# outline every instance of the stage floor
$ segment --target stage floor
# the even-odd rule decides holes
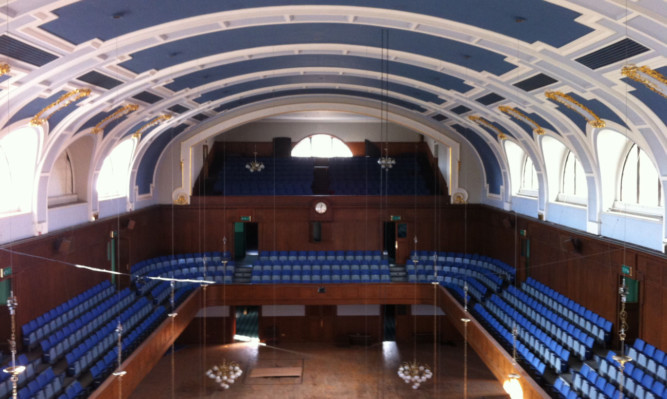
[[[402,362],[414,360],[415,343],[397,345],[394,341],[368,346],[337,347],[331,344],[304,343],[300,344],[284,344],[277,347],[260,346],[250,343],[236,343],[223,346],[187,347],[165,355],[131,395],[130,399],[169,398],[222,398],[227,397],[255,399],[312,398],[463,398],[463,385],[464,355],[462,343],[436,346],[435,355],[433,343],[416,343],[417,360],[436,368],[435,376],[426,382],[416,391],[397,376],[397,369]],[[508,398],[499,383],[475,353],[468,349],[468,398]],[[204,375],[207,369],[220,362],[224,358],[239,362],[244,373],[229,390],[223,391],[210,379]],[[300,377],[249,378],[251,370],[272,367],[302,367],[303,373]]]

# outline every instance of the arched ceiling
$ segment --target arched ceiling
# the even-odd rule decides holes
[[[538,153],[536,125],[562,138],[592,175],[595,162],[592,123],[598,120],[632,131],[654,159],[662,176],[667,175],[667,84],[658,77],[667,75],[667,8],[663,0],[553,0],[457,1],[347,0],[343,1],[261,0],[250,1],[183,0],[59,0],[11,0],[1,9],[0,61],[11,67],[0,79],[2,102],[0,122],[4,128],[33,117],[47,106],[47,114],[59,107],[48,108],[66,93],[76,89],[91,89],[91,94],[52,114],[48,121],[50,160],[79,134],[97,135],[96,161],[120,139],[143,128],[140,163],[142,176],[151,177],[161,151],[176,137],[243,107],[271,104],[293,97],[335,98],[337,102],[357,99],[379,104],[383,101],[410,114],[413,119],[433,123],[475,148],[489,180],[494,180],[490,193],[499,194],[502,181],[501,132],[532,154]],[[623,76],[620,69],[629,63],[648,67],[659,75],[639,74],[655,86],[653,91],[643,83]],[[173,117],[149,127],[144,126],[165,113]],[[568,96],[546,98],[545,91],[558,92]],[[498,106],[514,107],[515,113],[503,112]],[[137,111],[118,111],[126,106],[138,106]]]

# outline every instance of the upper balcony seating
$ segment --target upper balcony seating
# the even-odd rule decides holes
[[[543,303],[548,307],[582,329],[591,333],[599,343],[603,344],[609,342],[612,325],[611,321],[605,319],[579,304],[534,279],[529,277],[522,285],[523,290]]]

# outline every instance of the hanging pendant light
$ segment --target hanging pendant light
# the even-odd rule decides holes
[[[265,167],[263,163],[257,161],[257,153],[255,150],[254,155],[254,160],[250,162],[249,162],[244,166],[252,173],[257,172],[261,172]]]
[[[10,380],[12,384],[12,399],[17,399],[17,392],[19,375],[25,371],[26,367],[23,365],[16,365],[16,355],[17,351],[16,346],[16,336],[15,332],[16,328],[15,315],[18,302],[12,290],[7,301],[7,305],[11,319],[11,336],[9,341],[11,354],[11,365],[2,370],[5,373],[10,375]]]
[[[377,162],[381,167],[383,169],[388,170],[392,168],[395,164],[396,162],[394,158],[388,156],[388,148],[385,148],[385,155],[384,157],[380,157]]]

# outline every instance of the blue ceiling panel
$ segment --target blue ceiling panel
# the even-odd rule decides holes
[[[79,130],[79,132],[95,126],[95,125],[114,112],[118,110],[118,107],[106,112],[101,112],[89,119]],[[108,133],[110,133],[116,126],[125,121],[125,116],[114,120],[106,124],[104,128],[104,133],[103,137],[106,137]]]
[[[161,154],[171,140],[183,131],[189,125],[182,124],[169,129],[158,136],[150,145],[148,149],[143,156],[137,170],[136,181],[138,188],[138,194],[141,195],[150,193],[150,187],[153,181],[154,172]]]
[[[237,107],[268,99],[274,98],[304,95],[319,95],[323,94],[334,95],[342,95],[367,98],[378,101],[384,101],[412,111],[423,112],[426,110],[415,104],[390,97],[388,99],[376,94],[349,90],[323,89],[301,89],[299,90],[291,90],[281,91],[252,96],[223,104],[215,109],[216,112],[220,112],[233,109]]]
[[[558,133],[553,127],[553,126],[536,113],[529,113],[519,108],[514,108],[516,109],[537,123],[541,128],[550,130]],[[510,114],[511,119],[514,121],[526,131],[530,136],[534,138],[533,131],[534,127],[535,126],[520,118],[517,118]]]
[[[220,98],[240,94],[252,90],[268,87],[293,84],[326,83],[345,84],[372,87],[372,88],[381,89],[382,81],[378,80],[353,76],[337,75],[316,75],[304,75],[277,77],[272,77],[250,81],[211,91],[194,100],[200,103],[214,101]],[[427,102],[438,104],[444,102],[439,97],[431,93],[408,86],[389,82],[388,87],[389,91],[398,93]]]
[[[622,126],[627,127],[624,121],[613,111],[606,105],[598,100],[595,99],[591,100],[587,100],[576,94],[572,93],[567,93],[574,99],[588,108],[596,114],[599,118],[609,120],[617,123]]]
[[[14,114],[10,120],[6,123],[9,125],[20,120],[33,117],[43,109],[49,105],[57,101],[62,96],[68,92],[65,91],[60,91],[47,98],[36,98]],[[57,125],[61,121],[70,113],[77,109],[76,102],[62,109],[54,112],[48,120],[49,127],[49,131],[52,131]]]
[[[638,99],[654,112],[662,121],[667,126],[667,109],[666,98],[651,90],[643,84],[627,78],[623,78],[624,81],[636,89],[629,92]],[[663,76],[667,76],[667,66],[664,66],[655,70]]]
[[[377,71],[382,69],[382,60],[355,56],[329,55],[294,55],[255,59],[216,67],[203,70],[179,77],[165,87],[176,92],[186,88],[191,88],[240,75],[270,70],[276,70],[290,68],[323,67],[357,69],[362,70]],[[388,74],[395,75],[416,80],[448,90],[453,90],[461,92],[466,92],[472,88],[461,79],[439,72],[399,62],[389,61],[388,66]]]
[[[500,195],[501,188],[503,180],[500,165],[495,155],[489,146],[481,137],[471,130],[455,123],[452,127],[460,133],[476,150],[482,162],[485,172],[487,185],[489,189],[489,193]]]
[[[84,0],[67,5],[53,11],[59,18],[42,25],[42,28],[75,44],[80,44],[95,38],[105,40],[159,24],[209,13],[242,9],[252,7],[265,7],[287,5],[340,5],[384,8],[433,16],[479,27],[531,43],[540,41],[556,47],[564,45],[590,32],[590,28],[575,21],[581,14],[547,1],[525,0],[508,0],[498,1],[480,0],[452,1],[445,4],[440,0],[405,1],[401,0],[341,0],[337,1],[299,0],[271,0],[235,1],[205,0],[189,1],[185,7],[182,0]]]
[[[132,54],[132,58],[121,65],[137,74],[154,68],[158,70],[189,61],[227,52],[259,47],[296,44],[331,43],[376,47],[382,47],[382,37],[383,29],[375,26],[368,26],[341,24],[286,24],[282,25],[262,26],[222,31],[191,37],[157,46]],[[498,76],[513,69],[514,65],[505,61],[504,55],[463,43],[414,32],[387,29],[386,42],[389,49],[417,54],[458,64],[477,71],[487,71]]]

